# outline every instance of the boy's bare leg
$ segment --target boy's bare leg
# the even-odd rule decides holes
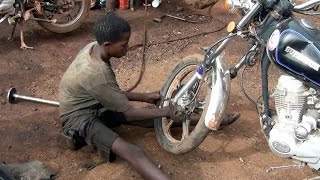
[[[170,179],[167,175],[160,170],[145,154],[138,146],[132,144],[127,142],[121,138],[119,136],[114,142],[111,149],[113,153],[117,154],[120,157],[129,162],[140,175],[145,179],[162,180],[166,180]]]

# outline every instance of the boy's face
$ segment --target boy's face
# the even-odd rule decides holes
[[[120,40],[118,42],[106,44],[107,48],[106,49],[108,54],[113,57],[120,58],[126,55],[126,54],[128,50],[128,44],[131,34],[131,32],[124,32],[126,33],[122,33]]]

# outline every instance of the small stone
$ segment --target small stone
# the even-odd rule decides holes
[[[244,163],[244,159],[240,157],[239,160],[241,163]]]
[[[158,164],[157,168],[158,167],[160,170],[162,168],[161,164]]]
[[[168,39],[169,37],[169,35],[165,35],[161,37],[164,39]]]
[[[183,11],[184,9],[184,8],[179,6],[178,8],[177,6],[176,12],[178,12],[178,13]]]
[[[39,110],[36,108],[31,109],[34,111],[35,111]]]
[[[30,67],[25,67],[25,70],[30,70]]]

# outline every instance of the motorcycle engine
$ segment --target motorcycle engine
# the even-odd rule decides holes
[[[320,116],[319,112],[320,106],[320,97],[315,90],[307,86],[302,82],[290,76],[282,75],[279,80],[273,95],[275,101],[276,115],[271,116],[275,124],[269,134],[269,146],[274,153],[282,157],[289,157],[308,163],[308,165],[316,169],[320,169],[320,135],[318,127]]]

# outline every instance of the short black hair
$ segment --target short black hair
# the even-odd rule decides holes
[[[114,13],[109,13],[104,15],[99,18],[98,19],[94,26],[94,30],[93,30],[97,41],[99,45],[103,44],[105,42],[110,42],[114,43],[120,40],[122,33],[129,32],[131,32],[131,28],[128,22],[119,16]]]

